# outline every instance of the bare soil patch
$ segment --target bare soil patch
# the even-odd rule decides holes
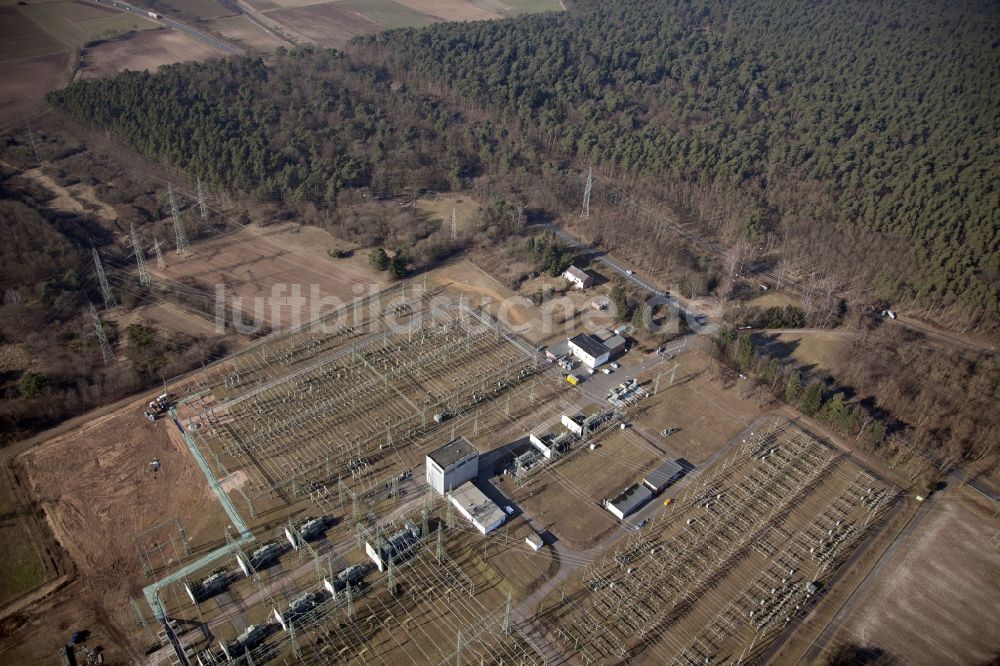
[[[208,23],[209,27],[220,34],[228,40],[240,43],[252,50],[263,52],[271,52],[283,44],[282,42],[255,24],[244,16],[231,16],[216,19]]]
[[[572,459],[538,473],[538,477],[530,487],[514,492],[514,482],[506,480],[501,484],[504,491],[512,494],[526,512],[560,539],[580,548],[587,548],[618,524],[616,519],[602,507],[603,500],[612,498],[633,483],[641,482],[643,474],[653,468],[663,456],[630,431],[614,433],[599,440],[600,446],[594,451],[580,450]]]
[[[106,42],[85,50],[83,58],[84,64],[80,73],[81,78],[87,79],[113,75],[126,70],[145,70],[154,71],[162,65],[220,57],[219,53],[207,45],[177,31],[166,29],[145,32],[120,41]]]
[[[453,0],[396,0],[401,4],[423,14],[440,21],[463,21],[486,20],[503,18],[503,14],[491,10],[473,2],[457,2]]]
[[[268,12],[268,16],[299,35],[324,46],[343,47],[354,36],[384,30],[385,26],[359,11],[333,3],[329,3]]]
[[[708,364],[700,354],[688,353],[679,357],[673,386],[670,382],[673,365],[661,369],[659,393],[636,404],[632,411],[634,423],[663,446],[697,466],[709,459],[729,441],[752,423],[763,411],[752,398],[741,399],[739,383],[725,388],[708,377]],[[664,429],[675,429],[673,433],[665,437],[660,434]],[[656,381],[654,377],[644,377],[644,381]]]
[[[32,58],[3,62],[0,77],[0,124],[7,125],[33,113],[41,106],[45,95],[63,84],[67,75],[71,55],[66,52]]]
[[[133,542],[134,535],[176,516],[195,545],[219,536],[225,526],[225,515],[208,489],[204,476],[178,438],[169,436],[174,424],[164,419],[151,424],[142,417],[143,399],[96,418],[51,439],[24,453],[18,460],[28,482],[30,492],[43,509],[49,527],[74,564],[69,587],[27,610],[23,623],[0,642],[0,654],[6,663],[33,663],[31,658],[45,653],[67,640],[69,627],[89,627],[94,641],[106,647],[108,660],[135,661],[142,647],[131,642],[135,621],[128,598],[141,595],[141,588],[152,580],[145,576]],[[154,456],[161,461],[161,469],[154,481],[148,466]]]
[[[150,267],[154,276],[173,282],[196,283],[201,291],[214,295],[216,302],[243,313],[247,326],[254,322],[272,327],[297,325],[349,303],[357,296],[382,289],[386,276],[364,266],[363,252],[349,259],[334,259],[320,254],[338,242],[322,230],[291,225],[274,228],[244,228],[220,237],[194,243],[189,254],[182,257],[172,254],[167,255],[167,268]],[[305,252],[299,243],[314,245],[313,249]]]
[[[856,610],[845,622],[842,637],[857,643],[882,648],[904,663],[917,666],[950,663],[984,663],[995,656],[1000,648],[1000,635],[991,629],[1000,613],[1000,551],[994,538],[1000,530],[1000,523],[986,512],[977,510],[974,503],[961,491],[950,496],[941,497],[918,531],[901,537],[907,542],[884,567],[882,576],[857,603]]]

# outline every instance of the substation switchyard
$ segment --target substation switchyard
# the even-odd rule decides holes
[[[190,543],[176,517],[135,537],[136,550],[150,583],[132,605],[154,655],[188,664],[584,664],[599,663],[696,664],[758,661],[766,658],[832,588],[842,564],[881,527],[899,492],[797,425],[764,417],[702,469],[681,466],[625,426],[629,403],[610,411],[565,382],[535,348],[483,312],[460,304],[437,307],[435,295],[405,282],[294,331],[267,337],[253,347],[197,373],[177,390],[166,425],[195,459],[226,516],[214,542]],[[635,487],[651,500],[615,513],[614,503],[580,490],[584,481]],[[583,509],[597,512],[587,545],[575,544],[568,526]],[[625,478],[607,477],[607,465],[623,456],[643,462]],[[520,502],[546,519],[512,508]]]
[[[215,544],[190,544],[175,536],[181,528],[172,522],[136,537],[136,547],[147,574],[155,580],[144,590],[149,609],[137,613],[151,644],[192,664],[337,663],[542,663],[538,654],[511,620],[511,591],[498,584],[497,572],[469,560],[480,535],[453,510],[453,504],[424,484],[423,464],[427,452],[460,435],[481,439],[504,429],[555,394],[558,383],[538,375],[544,364],[533,348],[487,315],[463,305],[432,307],[433,296],[412,285],[401,285],[365,299],[294,332],[272,337],[196,375],[171,411],[172,423],[197,461],[228,518]]]
[[[881,526],[886,512],[901,497],[898,491],[803,430],[787,424],[749,435],[673,501],[672,510],[661,514],[574,575],[575,592],[546,606],[537,619],[562,653],[573,653],[581,663],[707,664],[716,663],[761,663],[783,635],[793,630],[829,590],[840,565]]]

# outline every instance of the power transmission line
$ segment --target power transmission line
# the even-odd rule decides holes
[[[100,319],[92,303],[90,305],[90,312],[93,324],[95,328],[104,361],[106,365],[112,357],[112,352]]]
[[[186,231],[175,196],[172,185],[168,183],[168,196],[176,238],[176,251],[179,255],[184,253],[189,247]]]
[[[162,270],[166,268],[166,264],[159,241],[158,239],[154,239],[154,250],[157,260],[158,269]]]
[[[146,264],[145,254],[133,222],[130,226],[130,231],[134,254],[137,262],[139,282],[142,287],[149,287],[151,283],[151,279]]]
[[[208,222],[208,209],[206,203],[203,185],[199,176],[196,182],[197,201],[201,217],[203,222]]]
[[[111,289],[97,250],[92,247],[92,253],[95,264],[95,268],[97,273],[106,309],[117,306],[117,302]]]

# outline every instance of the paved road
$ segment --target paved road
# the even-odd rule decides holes
[[[684,306],[668,292],[660,289],[650,282],[640,276],[617,260],[612,258],[600,250],[591,246],[560,228],[550,223],[545,223],[538,225],[550,231],[566,244],[577,249],[584,254],[588,254],[596,261],[600,262],[624,279],[634,284],[654,297],[661,299],[674,311],[688,319],[689,323],[703,325],[708,323],[708,315],[696,311],[689,306]]]
[[[160,14],[157,19],[150,19],[185,33],[198,40],[227,55],[245,55],[245,51],[183,22],[167,17]],[[120,10],[132,13],[149,19],[149,10],[135,7],[119,0],[91,0],[92,2],[105,6],[111,6]]]

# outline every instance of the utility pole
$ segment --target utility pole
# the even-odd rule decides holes
[[[107,310],[118,305],[111,289],[105,273],[97,249],[92,247],[92,253],[105,305]]]
[[[172,186],[168,183],[168,197],[176,238],[176,251],[178,255],[182,254],[188,249],[189,245],[186,232],[184,225]]]
[[[208,219],[208,210],[203,186],[200,177],[198,177],[196,183],[198,205],[202,221],[207,223]]]
[[[583,197],[583,204],[581,217],[584,219],[589,219],[590,211],[590,201],[593,183],[593,176],[592,167],[588,170],[588,174]]]
[[[29,141],[37,164],[39,166],[41,166],[41,160],[37,148],[35,137],[30,125],[26,125],[27,129]]]
[[[154,250],[157,260],[158,269],[162,270],[166,268],[166,264],[159,241],[158,239],[154,239]]]
[[[112,357],[112,352],[105,333],[100,319],[92,303],[90,305],[90,312],[92,320],[100,344],[102,355],[106,365]]]
[[[145,254],[133,222],[130,226],[131,237],[134,254],[136,258],[138,269],[138,274],[140,286],[149,288],[151,281],[146,265]]]

